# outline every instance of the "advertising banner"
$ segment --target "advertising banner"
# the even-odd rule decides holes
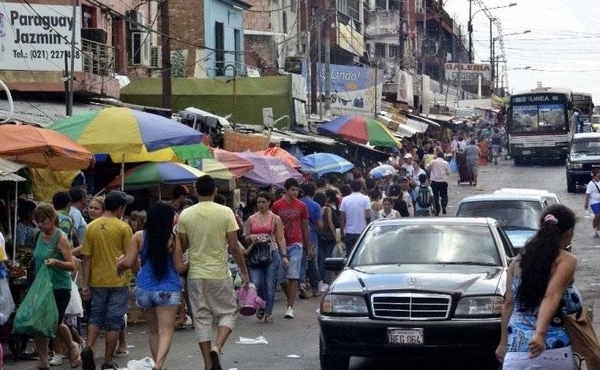
[[[383,71],[371,68],[340,65],[331,64],[331,85],[330,89],[331,93],[331,113],[335,115],[348,115],[375,114],[376,105],[380,110],[380,104],[375,103],[381,100],[384,77]],[[317,101],[324,106],[325,100],[325,65],[319,62],[317,65],[318,74],[317,89]],[[302,68],[302,75],[306,77],[306,65],[303,61]]]
[[[76,20],[73,19],[73,8],[69,6],[48,5],[0,2],[0,70],[62,71],[65,69],[65,59],[69,62],[70,67],[72,33],[75,29],[75,48],[74,59],[75,71],[81,71],[83,54],[81,50],[81,10],[77,6],[76,13]]]

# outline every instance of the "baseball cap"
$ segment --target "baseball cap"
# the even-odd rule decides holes
[[[127,194],[121,191],[110,191],[105,197],[105,206],[107,210],[112,211],[116,210],[120,207],[132,204],[136,199],[132,196]]]
[[[404,156],[404,158],[408,159],[412,159],[412,155],[410,153],[406,153]]]

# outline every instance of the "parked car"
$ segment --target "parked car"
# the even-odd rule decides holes
[[[395,357],[421,359],[445,358],[449,360],[464,355],[468,360],[480,355],[481,370],[484,364],[497,369],[494,352],[499,340],[501,311],[506,285],[506,272],[513,254],[512,244],[498,222],[491,218],[407,218],[374,221],[365,229],[349,258],[326,258],[326,268],[340,272],[322,299],[318,314],[320,329],[319,351],[321,370],[347,370],[351,356],[368,357]]]
[[[600,132],[592,133],[580,133],[574,134],[570,144],[570,150],[567,157],[566,164],[566,174],[567,188],[568,192],[572,193],[576,192],[577,185],[587,185],[591,179],[591,170],[596,169],[600,169]]]
[[[547,190],[537,189],[513,188],[503,188],[493,192],[493,194],[527,194],[540,195],[546,200],[548,205],[560,204],[560,201],[555,193],[548,192]]]
[[[536,232],[539,227],[539,221],[542,211],[550,205],[544,194],[522,194],[500,193],[498,194],[482,194],[465,197],[458,204],[456,215],[458,217],[492,217],[499,221],[500,224],[510,239],[513,246],[517,252],[523,247],[528,239]]]

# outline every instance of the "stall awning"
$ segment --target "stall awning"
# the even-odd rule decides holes
[[[403,134],[405,138],[406,137],[411,137],[416,134],[419,133],[421,133],[422,132],[406,124],[400,124],[398,127],[397,132]]]
[[[425,132],[428,128],[430,126],[426,123],[418,121],[414,119],[408,118],[406,122],[406,126],[407,125],[421,133]]]
[[[408,117],[411,118],[415,119],[415,120],[423,122],[429,125],[435,126],[436,127],[440,127],[440,125],[436,122],[423,116],[419,114],[420,115],[409,114]]]

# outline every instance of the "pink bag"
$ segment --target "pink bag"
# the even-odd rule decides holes
[[[265,304],[264,300],[257,295],[256,288],[254,284],[250,283],[247,287],[243,287],[239,289],[238,294],[238,299],[239,311],[241,315],[247,316],[251,316],[255,314],[258,308],[264,308]]]

